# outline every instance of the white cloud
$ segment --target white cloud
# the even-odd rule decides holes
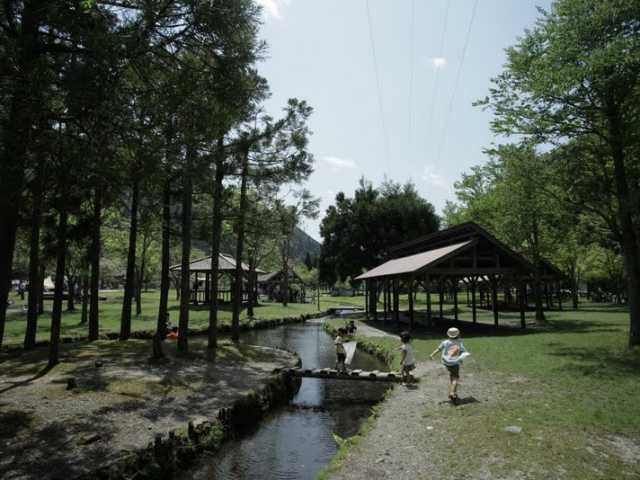
[[[332,166],[333,170],[349,169],[353,169],[358,168],[356,164],[353,160],[346,158],[341,158],[333,156],[324,156],[320,158],[324,162]]]
[[[279,20],[282,19],[282,11],[285,6],[289,4],[291,0],[257,0],[257,3],[262,6],[265,13],[266,17],[274,18]]]
[[[447,62],[446,58],[442,57],[435,57],[431,59],[432,66],[436,69],[444,68],[446,66]]]
[[[423,171],[422,180],[431,186],[442,189],[450,189],[451,186],[449,181],[440,174],[436,172],[429,165],[425,166]]]

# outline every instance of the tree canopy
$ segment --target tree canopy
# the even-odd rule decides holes
[[[376,188],[362,177],[352,199],[341,192],[335,196],[335,205],[328,207],[320,227],[322,242],[319,265],[321,280],[331,284],[349,277],[354,277],[378,264],[386,257],[389,247],[438,230],[440,223],[439,217],[435,213],[433,205],[420,196],[412,183],[401,184],[386,180],[380,187]]]

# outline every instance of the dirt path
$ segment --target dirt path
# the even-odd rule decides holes
[[[188,420],[215,417],[218,409],[228,405],[252,389],[258,389],[267,381],[274,369],[293,364],[294,356],[286,351],[254,347],[221,346],[221,358],[213,365],[199,355],[184,359],[172,357],[165,363],[155,364],[147,362],[148,342],[138,345],[130,340],[133,350],[112,341],[115,350],[94,352],[75,351],[64,353],[64,362],[47,375],[36,377],[40,362],[27,359],[5,360],[0,365],[0,477],[4,479],[51,478],[72,478],[112,462],[125,452],[145,447],[158,433],[166,435],[169,430],[186,427]],[[77,388],[67,390],[67,379],[72,377],[77,383]]]
[[[446,399],[448,380],[447,372],[437,361],[419,363],[413,374],[421,380],[417,385],[406,386],[398,386],[385,402],[384,407],[373,428],[366,436],[363,441],[350,450],[339,471],[329,478],[335,479],[362,480],[387,479],[412,479],[427,478],[431,479],[448,478],[443,472],[439,472],[437,463],[432,460],[437,451],[434,447],[446,434],[446,423],[435,415],[430,418],[430,412],[434,413],[446,409],[454,408]],[[480,384],[472,375],[467,375],[459,392],[463,403],[456,408],[465,409],[465,404],[489,400],[492,389]],[[359,334],[377,337],[384,336],[399,337],[397,336],[361,323],[358,327]],[[464,394],[473,390],[474,396]]]

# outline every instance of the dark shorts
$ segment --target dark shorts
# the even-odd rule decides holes
[[[344,353],[338,353],[336,354],[337,358],[337,361],[340,362],[344,362],[346,359],[346,354]]]
[[[451,380],[455,379],[459,379],[459,365],[454,365],[452,366],[446,366],[447,369],[449,373],[450,377]]]
[[[415,364],[410,364],[412,365],[406,365],[402,366],[402,371],[405,372],[409,372],[413,371],[416,367],[415,368]]]

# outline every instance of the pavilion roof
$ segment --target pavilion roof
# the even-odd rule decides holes
[[[405,274],[416,273],[430,266],[433,266],[455,254],[470,247],[475,243],[472,239],[462,242],[415,254],[390,260],[355,278],[355,280],[362,280],[370,278],[375,278],[400,275]]]
[[[495,274],[517,276],[534,274],[536,268],[528,259],[505,244],[474,222],[466,222],[398,245],[388,249],[391,259],[356,278],[356,280],[407,275],[412,275],[418,272],[433,275],[455,276],[459,278],[471,277],[480,278]],[[558,278],[562,276],[562,272],[546,260],[542,260],[542,278]]]
[[[258,276],[258,283],[267,283],[271,281],[278,280],[282,273],[282,269],[277,271],[263,274]],[[290,268],[289,271],[289,275],[300,282],[304,283],[302,278],[300,276],[294,269]]]
[[[235,271],[236,265],[236,259],[230,255],[221,253],[219,253],[218,268],[219,272]],[[209,256],[190,262],[190,272],[211,272],[211,256]],[[171,271],[181,270],[181,264],[177,264],[170,267]],[[250,270],[248,265],[242,262],[242,270],[246,272]],[[264,273],[261,269],[256,269],[256,273]]]

